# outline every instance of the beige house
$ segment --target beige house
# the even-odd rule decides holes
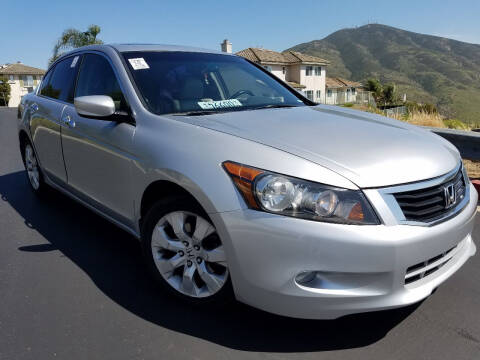
[[[326,79],[326,68],[329,62],[321,58],[304,54],[299,52],[287,51],[281,53],[270,50],[258,48],[247,48],[235,54],[245,58],[262,66],[297,90],[302,91],[306,97],[313,101],[320,103],[325,103]]]
[[[20,62],[13,64],[0,65],[0,77],[6,77],[11,87],[10,99],[8,105],[10,107],[17,107],[19,104],[22,96],[32,91],[39,84],[45,73],[44,70],[24,65]],[[4,94],[0,94],[1,99]]]

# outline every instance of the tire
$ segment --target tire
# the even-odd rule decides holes
[[[156,280],[165,291],[191,304],[199,305],[204,304],[210,304],[223,305],[229,303],[234,297],[224,247],[210,219],[203,209],[191,199],[174,197],[162,200],[154,204],[145,217],[142,228],[142,248],[149,269]]]
[[[38,162],[38,158],[36,153],[31,143],[28,141],[22,146],[22,155],[24,164],[26,171],[26,175],[32,191],[38,196],[43,196],[47,191],[48,186],[45,182],[41,169]]]

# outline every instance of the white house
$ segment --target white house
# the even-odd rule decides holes
[[[321,58],[293,51],[277,52],[270,50],[258,48],[248,48],[236,53],[236,54],[260,65],[294,88],[303,92],[308,99],[320,103],[325,103],[326,79],[326,68],[329,62]],[[226,39],[222,45],[222,50],[228,50],[228,44],[231,50],[231,44]]]
[[[19,104],[22,96],[32,91],[39,84],[45,73],[44,70],[28,66],[27,66],[19,62],[18,63],[12,64],[0,65],[0,78],[7,78],[11,88],[10,99],[8,105],[10,107],[17,107]],[[0,94],[0,98],[3,98],[3,94]]]

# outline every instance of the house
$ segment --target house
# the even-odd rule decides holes
[[[363,85],[361,83],[348,80],[340,78],[334,78],[326,77],[326,95],[325,104],[336,105],[348,103],[364,103],[362,102],[370,103],[371,99],[370,100],[371,96],[369,92],[364,91]]]
[[[259,48],[247,48],[235,54],[245,58],[262,66],[280,79],[299,91],[302,91],[306,97],[313,101],[320,103],[325,103],[326,77],[326,68],[329,62],[321,58],[293,51],[275,52],[275,51]],[[222,50],[226,50],[231,49],[231,44],[226,39],[222,45]]]
[[[6,77],[11,87],[10,99],[8,105],[10,107],[17,107],[19,104],[22,96],[32,91],[39,84],[45,73],[44,70],[22,64],[21,62],[13,64],[0,65],[0,77]],[[0,93],[0,98],[3,96]]]

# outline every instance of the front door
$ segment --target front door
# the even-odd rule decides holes
[[[116,220],[129,225],[134,217],[133,212],[134,207],[130,181],[131,166],[133,165],[132,146],[135,127],[130,124],[84,117],[78,114],[72,104],[64,110],[63,117],[66,121],[67,126],[62,131],[63,152],[68,176],[68,185],[72,191],[92,205]],[[93,95],[108,95],[114,100],[117,110],[121,111],[127,108],[126,102],[114,72],[107,58],[99,54],[89,53],[84,55],[77,81],[75,97]]]

